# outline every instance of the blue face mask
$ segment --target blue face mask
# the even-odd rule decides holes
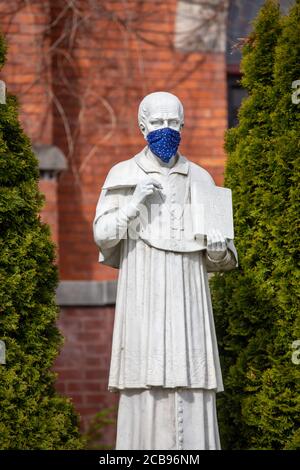
[[[162,128],[150,132],[147,136],[147,140],[150,148],[153,153],[157,156],[164,162],[169,162],[171,158],[175,155],[179,146],[181,138],[180,132],[177,131],[171,128]]]

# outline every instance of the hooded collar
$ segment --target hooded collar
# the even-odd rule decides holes
[[[135,160],[139,167],[143,169],[147,173],[159,173],[164,174],[162,169],[159,163],[152,159],[147,156],[147,152],[148,146],[146,146],[141,152],[134,157]],[[189,161],[177,151],[178,157],[177,161],[173,167],[171,167],[168,174],[175,173],[179,173],[184,175],[188,175],[189,165]]]

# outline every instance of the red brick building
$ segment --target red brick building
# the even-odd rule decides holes
[[[0,75],[9,91],[19,97],[21,121],[26,132],[30,137],[40,161],[40,189],[47,196],[42,218],[51,225],[53,238],[57,244],[61,281],[56,298],[61,308],[59,326],[65,337],[65,344],[54,366],[58,374],[57,390],[71,397],[82,418],[82,430],[87,429],[89,419],[99,410],[117,402],[117,395],[107,391],[107,386],[116,289],[117,270],[99,264],[97,248],[92,238],[92,222],[101,184],[112,165],[137,153],[146,144],[137,127],[137,107],[143,96],[153,91],[163,90],[177,94],[185,106],[185,123],[181,152],[193,161],[209,170],[218,185],[222,184],[225,156],[223,148],[224,131],[234,119],[231,111],[238,107],[243,92],[236,83],[239,72],[239,52],[229,53],[230,46],[249,29],[249,20],[264,1],[190,0],[75,0],[71,3],[64,0],[12,0],[8,2],[0,0],[0,22],[9,46],[7,63]],[[113,444],[114,428],[105,434],[104,442]]]

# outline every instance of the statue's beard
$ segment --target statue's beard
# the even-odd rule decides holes
[[[154,154],[160,158],[163,162],[168,163],[173,156],[176,155],[181,139],[180,132],[175,130],[171,128],[163,128],[152,131],[148,134],[147,139],[149,147]]]

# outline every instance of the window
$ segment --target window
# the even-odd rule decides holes
[[[241,77],[240,69],[241,51],[235,47],[240,38],[246,37],[251,32],[251,24],[265,0],[230,0],[227,23],[226,59],[227,61],[227,82],[228,104],[228,127],[236,126],[238,122],[237,115],[242,99],[247,95],[246,91],[242,88],[239,82]],[[287,12],[290,7],[294,2],[293,0],[281,0],[280,4],[283,13]]]

